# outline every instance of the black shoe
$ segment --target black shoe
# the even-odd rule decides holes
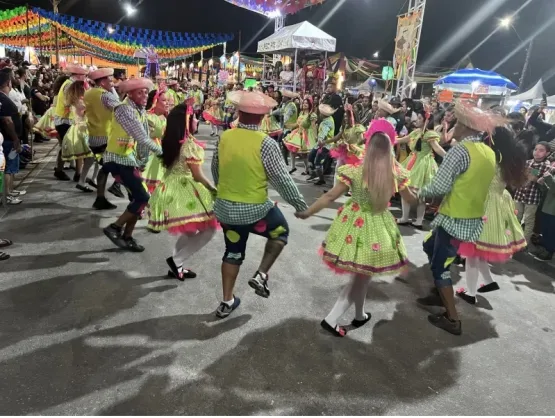
[[[545,262],[547,261],[551,261],[553,258],[553,253],[551,253],[545,249],[541,247],[538,251],[533,253],[534,259]]]
[[[94,192],[93,189],[90,188],[86,186],[82,186],[81,184],[77,184],[75,188],[85,193],[92,193]]]
[[[324,185],[326,184],[325,180],[320,180],[314,183],[314,184],[318,186]]]
[[[443,307],[443,303],[439,294],[440,293],[433,293],[423,298],[419,298],[416,300],[418,304],[425,306],[438,306]]]
[[[310,181],[318,177],[316,174],[310,174],[308,178],[307,177],[307,181]]]
[[[351,323],[352,326],[356,328],[362,327],[364,325],[371,320],[371,313],[367,312],[366,311],[367,318],[363,320],[357,320],[355,317]]]
[[[108,188],[108,192],[112,193],[114,195],[119,198],[124,198],[124,195],[121,189],[121,185],[118,183],[114,183],[113,185]]]
[[[98,188],[97,185],[92,179],[88,178],[87,177],[86,182],[87,184],[96,189]]]
[[[462,335],[462,325],[460,320],[455,321],[448,319],[446,312],[441,314],[431,315],[428,316],[428,320],[431,324],[448,332],[454,335]]]
[[[471,296],[466,293],[467,292],[463,290],[461,291],[457,291],[456,294],[458,297],[462,299],[466,302],[472,305],[474,305],[476,304],[476,300],[477,298],[475,296]]]
[[[170,269],[168,272],[168,276],[171,277],[176,278],[181,281],[188,279],[196,278],[197,276],[195,272],[185,269],[183,269],[182,266],[177,266],[174,261],[173,257],[169,257],[165,260]]]
[[[293,170],[292,168],[289,172],[289,174],[292,174],[296,172],[297,170],[295,167]]]
[[[155,230],[151,228],[147,227],[147,231],[154,234],[158,234],[162,232],[159,230]]]
[[[115,209],[118,207],[117,206],[111,203],[104,197],[97,197],[94,203],[93,204],[93,208],[97,210],[108,210]]]
[[[254,289],[256,294],[267,299],[270,295],[270,293],[267,282],[268,282],[268,274],[264,279],[261,274],[262,273],[256,272],[255,276],[248,281],[249,286]]]
[[[477,291],[480,293],[485,293],[497,290],[501,289],[500,288],[497,282],[493,282],[486,285],[481,286]]]
[[[78,173],[75,173],[73,177],[73,181],[75,182],[79,182],[80,176]]]
[[[419,230],[423,230],[423,225],[418,225],[414,223],[409,224],[414,228]]]
[[[347,331],[345,328],[338,325],[337,324],[335,328],[328,323],[324,320],[322,320],[320,324],[322,328],[333,335],[337,337],[344,337],[347,335]]]
[[[107,227],[103,229],[104,234],[111,240],[113,244],[120,248],[124,249],[128,248],[126,243],[122,237],[122,229],[113,224],[112,224]]]
[[[54,173],[55,178],[61,181],[70,181],[70,179],[64,171],[59,170],[55,170]]]
[[[125,244],[125,248],[132,252],[143,252],[146,248],[139,244],[138,243],[133,237],[124,237],[122,238]]]
[[[234,301],[232,305],[230,306],[223,302],[221,302],[217,309],[215,313],[219,318],[225,318],[229,316],[232,312],[240,306],[241,300],[237,297],[234,294]]]
[[[181,269],[183,279],[193,279],[197,277],[197,274],[191,270]],[[175,278],[179,278],[170,270],[168,270],[167,275],[168,277]]]

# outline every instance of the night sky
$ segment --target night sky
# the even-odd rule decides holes
[[[427,65],[422,71],[430,72],[437,68],[454,66],[460,58],[495,29],[499,19],[516,11],[526,0],[428,0],[418,62]],[[138,6],[139,12],[131,18],[125,18],[121,23],[125,25],[164,30],[195,32],[237,32],[241,30],[244,47],[252,40],[246,51],[253,54],[256,50],[256,41],[273,33],[273,22],[254,40],[256,35],[269,20],[265,17],[219,0],[144,0]],[[381,59],[391,59],[393,51],[393,40],[396,30],[396,15],[401,11],[406,11],[407,0],[344,0],[343,4],[320,28],[337,38],[338,42],[337,50],[353,56],[370,58],[375,51],[379,50]],[[513,25],[515,29],[500,30],[472,56],[473,66],[484,69],[490,69],[520,44],[519,36],[525,40],[555,13],[555,0],[532,0],[530,4],[520,12]],[[530,87],[541,77],[555,73],[555,23],[536,38],[525,84],[526,88]],[[124,16],[123,7],[113,0],[62,0],[59,12],[80,17],[114,23]],[[286,25],[306,20],[318,26],[341,0],[327,0],[325,4],[305,10],[287,18]],[[527,50],[522,49],[497,71],[518,83]],[[449,41],[452,34],[462,25],[477,20],[462,36],[456,37],[456,41],[447,48],[447,53],[428,62],[430,57]],[[0,7],[7,8],[23,5],[26,1],[12,0],[1,0]],[[544,84],[548,94],[555,94],[555,75]],[[49,0],[29,0],[29,5],[50,8]],[[478,13],[479,8],[490,4],[489,10]],[[228,47],[228,51],[237,47],[235,42]],[[215,54],[221,54],[221,48]],[[139,0],[131,2],[137,4]]]

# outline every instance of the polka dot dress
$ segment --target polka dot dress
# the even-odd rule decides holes
[[[394,217],[388,210],[378,214],[373,213],[369,193],[364,187],[362,179],[363,166],[346,165],[339,169],[338,179],[350,187],[353,196],[338,211],[337,215],[329,230],[325,240],[322,245],[321,254],[324,261],[328,266],[338,273],[357,273],[371,276],[384,275],[398,275],[408,262],[406,249]],[[397,169],[396,180],[401,189],[406,186],[408,174],[404,169]]]

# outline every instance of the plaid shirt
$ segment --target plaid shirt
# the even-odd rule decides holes
[[[101,103],[108,109],[112,111],[121,103],[117,94],[114,89],[113,91],[107,91],[102,93],[101,98]],[[107,136],[89,136],[89,145],[93,147],[99,147],[103,146],[107,144]],[[91,113],[91,109],[87,109],[87,112]]]
[[[523,203],[527,205],[539,205],[541,198],[541,194],[540,189],[538,185],[535,181],[529,181],[526,185],[516,190],[514,198],[515,202]],[[540,178],[550,169],[550,165],[549,161],[545,160],[541,162],[537,162],[533,159],[527,161],[527,167],[530,171],[533,170],[537,170],[537,177]]]
[[[148,150],[158,155],[162,155],[162,148],[150,139],[148,124],[145,116],[143,123],[136,118],[135,109],[142,115],[145,113],[145,109],[136,105],[129,98],[114,109],[114,116],[116,121],[121,125],[128,135],[136,141],[137,145],[137,150],[132,153],[128,156],[124,156],[106,151],[103,158],[105,162],[114,162],[121,165],[139,167],[144,163],[143,159],[148,158]]]
[[[279,147],[277,143],[267,135],[262,144],[260,157],[269,182],[274,189],[290,204],[299,212],[306,210],[307,206],[297,187],[289,174]],[[264,218],[273,207],[275,203],[268,199],[265,203],[259,204],[252,204],[237,202],[233,202],[221,199],[216,199],[214,209],[217,219],[222,223],[230,225],[247,225],[252,224]],[[213,155],[211,169],[214,181],[217,186],[219,177],[219,165],[218,146]],[[246,125],[239,123],[237,129],[259,130],[259,125]]]
[[[428,198],[447,195],[451,191],[456,179],[468,169],[470,165],[470,156],[466,148],[462,145],[458,144],[447,153],[437,173],[430,184],[422,188],[419,193],[419,198]],[[483,222],[482,218],[468,219],[458,219],[439,213],[431,224],[433,228],[441,227],[453,237],[462,241],[469,242],[474,242],[478,240],[483,228]],[[462,142],[468,141],[477,142],[482,142],[481,137],[477,136],[465,138]]]

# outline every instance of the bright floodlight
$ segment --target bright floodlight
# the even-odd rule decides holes
[[[130,16],[134,15],[137,11],[137,9],[130,4],[128,3],[124,5],[124,10],[125,10],[127,15]]]
[[[411,87],[413,88],[411,89],[416,89],[418,85],[417,82],[412,82]]]
[[[281,16],[281,13],[279,9],[276,9],[276,10],[268,12],[267,14],[268,18],[273,19],[273,18],[277,18]]]
[[[379,56],[379,51],[376,51],[373,55],[374,58],[378,58]]]
[[[110,25],[107,29],[107,30],[109,34],[113,34],[115,31],[116,30],[112,27]]]
[[[480,82],[478,81],[473,81],[471,84],[472,90],[474,91],[480,86]]]
[[[500,26],[504,28],[508,28],[512,23],[513,20],[512,17],[508,16],[500,20]]]

